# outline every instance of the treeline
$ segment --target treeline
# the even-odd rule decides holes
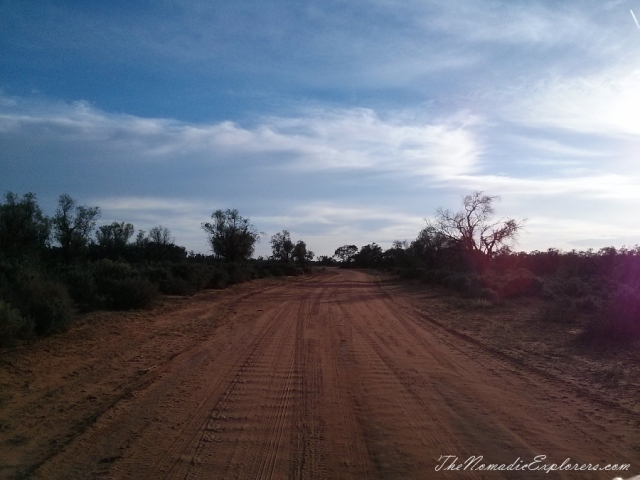
[[[542,314],[544,321],[571,323],[577,317],[588,317],[590,322],[582,337],[585,341],[598,343],[629,344],[640,340],[640,246],[618,249],[611,247],[595,250],[565,252],[552,248],[546,251],[514,252],[512,247],[524,223],[511,219],[495,220],[493,204],[497,198],[477,192],[464,198],[462,210],[455,212],[441,209],[437,210],[434,221],[429,221],[413,242],[397,241],[386,251],[374,242],[359,248],[355,245],[345,245],[336,249],[333,257],[320,257],[319,262],[328,265],[334,263],[346,268],[374,268],[392,271],[404,277],[452,289],[486,307],[496,306],[507,300],[522,297],[539,297],[545,300],[546,306]]]
[[[76,312],[100,309],[133,309],[150,307],[160,294],[175,295],[191,294],[205,288],[222,288],[252,279],[271,276],[298,275],[309,271],[309,262],[313,257],[302,240],[293,245],[289,256],[281,256],[281,242],[272,240],[274,255],[268,259],[252,259],[256,242],[264,235],[236,210],[218,210],[202,226],[212,250],[212,255],[195,254],[178,245],[167,227],[158,225],[148,231],[136,230],[131,223],[119,222],[98,226],[101,208],[80,205],[66,193],[59,197],[57,210],[52,218],[44,215],[33,192],[20,196],[9,191],[0,205],[0,345],[9,345],[20,339],[63,331],[68,328]],[[291,242],[287,230],[273,237]],[[289,244],[285,241],[284,249],[288,252]]]
[[[160,294],[181,295],[194,293],[203,288],[221,288],[255,278],[309,273],[314,254],[302,240],[294,241],[287,229],[270,237],[272,256],[253,260],[256,243],[265,235],[235,210],[218,210],[202,225],[213,255],[195,254],[176,244],[168,227],[158,225],[145,232],[124,221],[98,226],[100,209],[79,204],[67,194],[59,196],[57,211],[53,217],[44,216],[34,194],[17,195],[9,192],[0,205],[0,345],[31,337],[66,330],[77,310],[145,308],[153,304]],[[397,241],[386,251],[374,242],[360,247],[347,244],[336,249],[333,257],[321,256],[315,262],[320,265],[339,265],[346,268],[377,268],[395,272],[404,277],[452,289],[484,306],[496,306],[507,300],[526,296],[543,298],[546,302],[544,321],[570,322],[577,316],[589,316],[593,319],[585,334],[586,340],[628,343],[640,339],[640,247],[563,252],[556,249],[526,253],[512,251],[524,222],[513,219],[494,219],[494,204],[497,198],[475,192],[464,198],[460,211],[439,209],[413,241]]]

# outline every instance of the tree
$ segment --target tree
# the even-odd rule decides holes
[[[177,262],[187,258],[187,252],[185,248],[174,244],[175,240],[167,226],[158,225],[150,229],[148,236],[145,237],[145,231],[139,230],[132,246],[132,250],[139,259],[158,262],[165,261],[172,261]]]
[[[307,250],[306,243],[300,239],[296,244],[293,250],[292,257],[295,262],[301,265],[303,265],[307,262],[312,260],[314,256],[314,252]]]
[[[445,238],[450,243],[454,243],[473,258],[491,258],[500,250],[506,248],[517,239],[517,235],[522,228],[524,222],[518,222],[513,219],[505,219],[493,220],[494,210],[492,203],[500,197],[484,195],[482,191],[477,191],[463,198],[463,210],[456,213],[441,208],[437,210],[435,225],[428,224],[427,229],[432,227],[435,234]]]
[[[248,219],[243,218],[236,209],[227,209],[226,211],[218,210],[213,213],[211,217],[213,221],[202,224],[202,227],[208,235],[208,240],[214,253],[217,257],[222,258],[229,262],[243,261],[249,259],[254,252],[255,244],[259,240],[261,235],[251,223]]]
[[[442,268],[446,264],[450,264],[458,250],[458,243],[439,231],[433,223],[427,221],[427,226],[419,232],[418,237],[411,244],[409,248],[412,256],[428,268]]]
[[[96,233],[96,241],[99,248],[106,256],[113,258],[117,258],[123,254],[127,248],[127,245],[135,230],[133,224],[121,222],[122,223],[114,222],[112,224],[99,227]]]
[[[160,245],[170,245],[174,243],[174,240],[169,229],[167,227],[160,225],[154,227],[149,231],[148,240],[153,243]]]
[[[294,244],[291,240],[289,231],[285,230],[281,232],[276,234],[271,237],[272,252],[273,252],[272,258],[284,262],[289,262],[291,258],[292,254],[294,250]]]
[[[320,255],[317,260],[321,265],[326,266],[330,266],[334,264],[336,262],[333,258],[326,255]]]
[[[361,247],[360,251],[355,255],[354,260],[355,264],[360,267],[372,268],[380,265],[382,261],[383,257],[383,252],[381,247],[374,242],[374,243]]]
[[[18,195],[8,192],[5,196],[5,203],[0,205],[0,252],[8,254],[33,253],[44,250],[48,243],[50,237],[51,227],[51,220],[43,215],[37,202],[36,195],[32,193],[27,193],[20,199]]]
[[[89,240],[91,233],[95,226],[100,214],[99,207],[78,206],[75,200],[71,198],[68,194],[64,194],[59,197],[57,212],[53,219],[54,237],[61,246],[64,260],[68,263],[85,248]]]
[[[344,245],[344,246],[337,248],[334,253],[334,257],[340,259],[343,263],[348,264],[352,262],[354,257],[358,251],[358,247],[355,245]]]

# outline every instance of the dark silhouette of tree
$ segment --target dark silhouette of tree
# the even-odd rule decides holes
[[[326,266],[330,266],[335,264],[335,260],[333,258],[326,255],[320,255],[317,260],[321,265]]]
[[[175,240],[167,227],[161,225],[157,225],[149,230],[148,236],[145,236],[145,231],[139,230],[133,243],[132,248],[137,258],[155,262],[170,261],[179,261],[184,260],[187,256],[187,252],[185,248],[174,244]]]
[[[410,265],[410,259],[409,246],[407,240],[396,240],[392,242],[392,247],[383,252],[383,256],[382,263],[388,267],[402,267]]]
[[[271,237],[272,255],[272,259],[284,262],[289,262],[294,251],[294,244],[290,238],[290,234],[288,230],[284,230],[281,232],[276,234]]]
[[[255,243],[259,240],[261,235],[251,223],[248,219],[243,218],[236,209],[227,209],[226,211],[218,210],[212,214],[212,222],[203,223],[202,227],[208,235],[208,240],[215,255],[229,262],[235,262],[247,260],[252,256],[255,247]]]
[[[167,227],[160,225],[154,227],[149,231],[148,240],[153,243],[160,245],[170,245],[174,243],[174,240],[169,229]]]
[[[312,260],[314,256],[314,252],[307,250],[306,243],[300,239],[296,244],[293,250],[292,257],[294,261],[298,264],[303,265],[308,262]]]
[[[20,199],[18,195],[8,192],[5,196],[5,203],[0,204],[0,252],[7,254],[31,254],[45,249],[49,241],[51,230],[51,221],[43,214],[37,202],[36,195],[32,193],[27,193]]]
[[[143,247],[148,240],[146,237],[146,232],[143,230],[139,230],[137,234],[135,239],[134,244],[137,247]]]
[[[440,232],[434,224],[428,221],[426,227],[420,231],[417,238],[411,244],[409,248],[411,254],[419,263],[428,268],[442,268],[446,266],[450,266],[451,262],[459,253],[458,242],[447,237],[444,233]]]
[[[96,232],[96,241],[98,249],[102,255],[115,259],[124,255],[127,249],[128,243],[130,239],[133,235],[135,230],[133,224],[122,222],[114,222],[109,225],[100,226]]]
[[[358,251],[358,247],[355,245],[345,245],[336,249],[334,253],[334,257],[338,258],[343,264],[350,264],[353,260]]]
[[[99,207],[78,206],[75,200],[71,198],[68,194],[64,194],[59,197],[57,212],[53,219],[54,237],[61,247],[64,261],[68,263],[74,258],[80,255],[86,247],[100,214]]]
[[[445,237],[447,241],[456,244],[473,258],[491,258],[500,250],[506,248],[515,241],[519,232],[523,226],[523,222],[518,222],[513,219],[505,219],[493,220],[494,211],[493,202],[500,197],[484,195],[480,190],[463,198],[463,210],[455,213],[441,208],[437,210],[435,224],[428,224],[427,228],[434,227],[436,235]]]
[[[360,251],[355,255],[354,260],[355,265],[359,267],[371,268],[376,267],[381,265],[383,258],[383,252],[381,247],[374,242],[374,243],[361,247]]]

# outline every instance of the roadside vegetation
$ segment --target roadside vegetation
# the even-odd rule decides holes
[[[469,309],[491,309],[513,302],[535,299],[542,302],[538,320],[543,326],[563,324],[581,332],[576,340],[588,348],[633,346],[640,344],[640,247],[622,248],[607,247],[597,250],[563,252],[552,248],[546,251],[516,252],[512,249],[525,222],[512,219],[494,219],[494,204],[497,198],[476,192],[463,198],[462,209],[456,212],[440,209],[413,241],[397,241],[385,251],[375,243],[363,246],[345,245],[336,249],[333,259],[323,259],[328,264],[333,261],[345,268],[373,268],[394,272],[404,278],[448,289],[458,293],[457,307]]]
[[[115,222],[98,226],[101,208],[80,205],[67,194],[60,195],[56,214],[51,218],[44,215],[33,193],[20,196],[9,191],[0,205],[0,346],[10,346],[18,341],[68,330],[76,313],[102,309],[117,310],[142,309],[152,307],[160,295],[188,295],[207,288],[219,289],[256,278],[298,275],[309,272],[313,252],[307,251],[305,242],[299,241],[294,245],[290,256],[283,259],[274,245],[274,256],[268,259],[253,259],[254,247],[262,234],[235,210],[217,211],[202,226],[211,246],[212,255],[195,254],[176,244],[169,228],[159,224],[145,232],[126,222]]]
[[[211,248],[211,255],[193,253],[176,244],[169,227],[158,225],[145,232],[124,221],[99,225],[100,207],[80,205],[67,194],[60,195],[54,217],[44,215],[34,194],[17,195],[9,191],[0,205],[0,346],[12,345],[16,341],[63,331],[69,328],[76,313],[102,309],[121,310],[148,308],[162,295],[189,295],[203,289],[218,289],[257,278],[304,274],[311,271],[311,265],[377,269],[395,273],[403,278],[448,289],[458,294],[459,308],[488,310],[522,299],[536,299],[543,303],[538,319],[544,325],[574,325],[581,322],[579,341],[588,346],[636,346],[640,340],[640,247],[563,252],[556,249],[526,253],[512,250],[525,223],[509,218],[495,218],[494,204],[498,198],[477,192],[464,197],[460,211],[439,208],[413,241],[398,240],[386,251],[375,243],[359,247],[350,243],[337,248],[333,256],[321,256],[316,259],[303,240],[293,240],[288,229],[270,236],[272,255],[268,258],[253,259],[256,242],[266,236],[236,210],[216,210],[202,228]]]

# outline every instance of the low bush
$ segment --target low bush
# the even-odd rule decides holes
[[[75,303],[83,310],[89,310],[99,307],[101,300],[95,280],[95,270],[90,262],[82,265],[77,265],[63,269],[59,274],[60,278],[67,288],[69,294]]]
[[[423,278],[424,271],[422,269],[418,268],[408,268],[400,270],[400,274],[401,278],[408,279],[416,279]]]
[[[207,285],[213,267],[208,265],[193,263],[180,263],[171,265],[170,271],[172,277],[183,280],[185,282],[187,289],[186,293],[191,293],[203,289]]]
[[[34,330],[34,324],[31,318],[22,316],[18,310],[13,308],[11,305],[0,300],[0,346],[5,347],[14,344],[17,339],[25,339],[31,336]]]
[[[555,323],[567,323],[572,322],[575,316],[575,306],[574,302],[570,297],[564,296],[557,296],[549,300],[543,309],[541,315],[543,321]]]
[[[63,283],[45,279],[37,274],[27,273],[19,279],[15,294],[15,303],[23,317],[29,317],[33,320],[35,332],[39,335],[44,335],[64,331],[69,327],[73,316],[72,301]]]
[[[611,298],[584,332],[582,339],[595,344],[609,343],[617,345],[625,345],[640,341],[640,291],[622,285]]]
[[[541,281],[530,271],[524,268],[520,268],[515,270],[508,270],[503,273],[498,273],[489,271],[484,274],[481,279],[481,283],[486,287],[494,291],[501,298],[506,299],[539,294],[542,290],[543,286]]]
[[[613,283],[601,277],[552,277],[546,279],[540,291],[541,295],[546,298],[554,298],[557,296],[564,296],[576,299],[590,296],[607,297],[615,288]]]
[[[204,287],[207,288],[224,289],[230,283],[229,279],[229,275],[226,270],[215,266],[211,268],[207,282]]]
[[[158,296],[158,288],[145,278],[129,278],[127,279],[112,281],[109,287],[109,293],[107,299],[107,307],[118,310],[125,310],[149,308],[154,303]]]
[[[148,280],[152,283],[156,285],[160,285],[168,279],[171,275],[169,268],[161,265],[143,265],[139,267],[139,275]]]
[[[442,285],[461,294],[470,298],[474,298],[479,297],[482,291],[482,286],[477,276],[472,274],[466,274],[454,273],[444,277],[441,281]]]
[[[195,293],[197,290],[194,286],[189,284],[187,281],[182,278],[171,275],[161,282],[159,286],[160,292],[167,295],[187,295]]]
[[[224,267],[228,275],[228,284],[234,284],[243,283],[253,278],[252,272],[254,268],[250,265],[246,264],[232,263],[227,263]]]

